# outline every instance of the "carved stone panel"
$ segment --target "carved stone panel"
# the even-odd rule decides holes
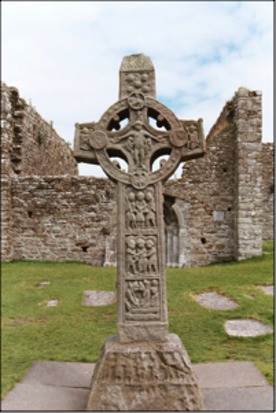
[[[122,341],[136,341],[138,337],[142,340],[154,339],[154,333],[159,340],[166,340],[167,319],[165,285],[163,242],[163,223],[158,219],[162,214],[162,201],[161,184],[147,185],[144,191],[136,189],[130,185],[119,185],[118,210],[119,230],[124,237],[118,237],[118,255],[125,258],[118,263],[118,283],[121,287],[119,298],[120,302],[119,319],[119,336]],[[136,329],[133,336],[133,329],[139,323],[146,328]],[[147,324],[151,327],[151,332],[148,336],[148,332]]]
[[[199,410],[203,409],[202,400],[197,383],[197,379],[192,370],[190,361],[187,353],[176,335],[171,334],[166,343],[147,343],[119,344],[115,337],[111,337],[106,344],[100,359],[96,366],[92,380],[92,389],[88,402],[87,410],[107,410],[142,411],[172,411]]]
[[[180,121],[173,112],[155,99],[155,79],[154,70],[151,60],[143,55],[133,55],[124,58],[120,70],[120,99],[106,111],[97,123],[77,124],[75,138],[75,156],[77,160],[99,164],[107,175],[117,183],[118,194],[117,203],[117,266],[118,306],[118,336],[116,345],[108,340],[102,357],[96,368],[92,383],[92,389],[88,404],[87,410],[196,410],[202,407],[196,381],[189,366],[187,355],[178,340],[169,337],[166,295],[164,237],[162,181],[163,183],[174,173],[180,162],[204,155],[204,141],[201,121]],[[113,157],[120,157],[128,164],[127,171],[120,170],[113,161]],[[168,160],[161,163],[159,169],[153,171],[153,164],[160,156],[168,154]],[[150,118],[156,121],[156,128],[151,125]]]

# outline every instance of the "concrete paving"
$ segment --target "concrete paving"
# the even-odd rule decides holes
[[[43,361],[36,361],[30,368],[23,379],[22,383],[17,384],[8,394],[2,403],[2,411],[51,411],[84,411],[90,390],[90,383],[95,364],[91,363],[78,363]],[[210,411],[274,411],[273,389],[253,363],[249,362],[228,362],[224,363],[213,363],[195,364],[193,367],[198,378],[205,405],[205,410]]]

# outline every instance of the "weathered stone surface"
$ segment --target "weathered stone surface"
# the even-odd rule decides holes
[[[34,363],[28,371],[21,384],[17,384],[7,395],[1,404],[2,411],[56,411],[81,411],[85,409],[88,396],[92,372],[95,364],[89,363],[74,363],[39,361]],[[204,410],[211,411],[273,411],[273,401],[274,391],[273,387],[268,385],[267,381],[253,363],[247,362],[229,362],[225,363],[208,363],[193,365],[194,370],[198,378],[204,401]]]
[[[100,267],[104,262],[106,243],[106,236],[102,229],[108,225],[114,208],[115,188],[109,180],[90,177],[36,177],[32,176],[13,181],[11,192],[12,198],[11,208],[13,216],[12,232],[13,236],[13,259],[23,259],[59,261],[83,261]]]
[[[112,291],[84,291],[83,305],[90,306],[101,306],[110,305],[116,301],[116,293]]]
[[[92,388],[87,406],[87,410],[116,410],[135,411],[155,410],[160,411],[173,410],[199,410],[203,408],[201,395],[198,386],[196,377],[192,369],[188,355],[179,338],[175,335],[171,334],[167,343],[152,342],[125,344],[119,343],[118,337],[110,337],[104,347],[100,358],[96,366],[92,379]]]
[[[253,337],[261,335],[268,334],[273,332],[273,329],[271,327],[264,324],[259,321],[250,319],[238,319],[234,320],[229,320],[224,323],[225,328],[228,335],[232,336],[243,337]]]
[[[181,179],[167,182],[165,189],[165,194],[185,203],[185,218],[182,231],[185,232],[185,242],[181,243],[184,266],[193,266],[204,265],[214,262],[246,258],[261,254],[262,242],[262,236],[266,239],[272,239],[273,195],[273,144],[261,144],[261,94],[247,90],[246,94],[242,95],[238,92],[231,101],[227,102],[217,121],[208,134],[206,141],[206,155],[201,160],[185,162],[183,170],[183,175]],[[252,125],[259,124],[257,129]],[[247,133],[251,127],[253,132]],[[250,142],[253,135],[254,143]]]
[[[37,287],[45,287],[50,285],[51,283],[48,281],[44,281],[39,283],[38,282]]]
[[[274,175],[275,159],[272,163],[270,159],[274,159],[274,144],[270,143],[264,143],[262,146],[262,150],[261,157],[260,161],[262,165],[262,195],[263,199],[262,206],[262,238],[265,240],[270,240],[274,239],[274,185]]]
[[[274,295],[274,285],[267,286],[263,285],[265,286],[258,286],[258,288],[259,288],[268,295]]]
[[[59,301],[55,299],[51,300],[50,299],[47,303],[47,307],[55,307],[59,305]]]
[[[155,99],[155,82],[154,69],[150,59],[142,54],[124,57],[120,73],[120,100],[107,109],[98,122],[76,124],[74,151],[76,160],[100,165],[108,176],[117,184],[117,254],[119,310],[118,315],[118,334],[121,342],[156,340],[166,340],[168,336],[165,273],[162,181],[166,181],[176,169],[181,161],[200,157],[204,155],[204,142],[202,120],[194,121],[179,120],[171,111]],[[119,156],[128,163],[128,171],[122,171],[111,161],[114,155]],[[163,153],[170,153],[168,160],[161,163],[159,169],[152,171],[152,164]],[[156,121],[156,128],[150,124],[149,117]],[[127,124],[122,127],[121,122],[125,120]]]
[[[111,183],[106,180],[93,178],[93,194],[89,192],[91,177],[76,177],[77,171],[71,149],[55,132],[51,124],[42,119],[31,104],[27,104],[19,95],[17,89],[1,84],[1,223],[2,231],[1,244],[2,260],[22,259],[63,261],[72,260],[83,261],[93,265],[116,265],[116,237],[115,206],[117,199]],[[186,162],[183,171],[183,179],[165,183],[165,203],[164,208],[166,265],[170,267],[188,267],[205,265],[209,263],[234,259],[240,244],[245,257],[260,253],[261,239],[273,239],[273,208],[274,186],[273,161],[274,147],[273,143],[263,143],[259,151],[259,143],[247,141],[247,132],[243,130],[244,126],[252,128],[261,116],[261,94],[257,91],[247,91],[245,96],[237,94],[226,105],[206,140],[207,153],[203,159]],[[148,88],[150,79],[139,73],[131,72],[131,77],[127,78],[122,96],[127,93],[127,89],[138,90],[144,87],[145,92],[156,93]],[[236,150],[237,139],[246,141],[246,145]],[[127,77],[126,66],[122,65],[121,78]],[[137,69],[137,57],[134,58],[130,66]],[[110,187],[110,193],[106,202],[106,187]],[[236,243],[236,236],[240,239],[241,244]],[[259,132],[255,129],[254,136],[259,136]],[[255,187],[260,194],[255,197]],[[244,120],[247,116],[252,124]],[[261,219],[258,214],[261,207]],[[258,152],[259,161],[255,160]],[[243,157],[246,161],[243,167]],[[66,245],[61,241],[66,239]]]
[[[236,302],[229,298],[216,292],[206,292],[196,295],[194,295],[194,298],[204,307],[219,310],[227,310],[236,308],[238,305]]]
[[[166,181],[176,169],[181,161],[204,156],[204,143],[202,121],[181,121],[167,108],[155,99],[154,69],[150,59],[142,54],[123,58],[120,75],[120,100],[108,109],[97,123],[76,124],[75,145],[75,157],[79,161],[99,164],[105,172],[117,185],[117,266],[118,306],[118,329],[117,346],[114,346],[114,339],[107,342],[93,377],[91,394],[88,404],[87,410],[172,410],[198,410],[203,406],[195,378],[190,368],[184,349],[180,349],[181,343],[174,338],[169,338],[166,296],[162,183]],[[128,171],[121,171],[112,160],[113,155],[119,156],[128,163]],[[168,160],[161,162],[159,169],[152,171],[152,163],[164,153],[169,153]],[[149,121],[149,116],[156,120],[156,128],[152,127]],[[119,124],[127,118],[127,126]]]
[[[27,104],[25,100],[20,97],[18,90],[14,87],[9,87],[1,82],[1,101],[2,117],[1,132],[4,128],[5,134],[3,143],[10,146],[11,174],[21,176],[34,174],[35,175],[78,175],[78,166],[72,155],[72,151],[68,145],[63,139],[59,137],[54,128],[52,122],[47,122],[41,118],[32,104]]]

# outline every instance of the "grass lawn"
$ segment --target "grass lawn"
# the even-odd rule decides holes
[[[27,370],[35,360],[95,362],[99,356],[101,348],[108,336],[116,334],[117,315],[116,304],[100,307],[87,307],[82,305],[83,292],[87,290],[115,290],[116,272],[114,268],[93,267],[80,263],[18,262],[2,263],[2,398],[22,378]],[[273,381],[273,333],[253,338],[241,338],[229,337],[224,330],[223,324],[226,320],[238,318],[252,318],[273,326],[274,317],[273,306],[273,297],[265,294],[256,286],[261,285],[271,285],[273,281],[273,242],[264,242],[264,256],[248,260],[212,265],[202,268],[167,270],[167,290],[170,331],[179,335],[193,363],[231,361],[253,361],[272,385]],[[231,297],[239,304],[237,308],[225,311],[202,308],[193,298],[193,294],[204,291],[216,291]],[[46,302],[56,298],[61,304],[57,307],[46,307]],[[38,282],[51,281],[50,285],[43,288],[37,287]]]

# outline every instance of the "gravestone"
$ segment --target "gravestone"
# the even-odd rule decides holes
[[[120,69],[120,83],[119,100],[106,111],[98,122],[76,124],[74,154],[78,162],[85,162],[100,165],[105,172],[117,185],[117,277],[118,299],[118,336],[107,339],[93,375],[91,392],[86,410],[199,410],[203,408],[197,381],[188,356],[179,338],[173,334],[169,334],[166,295],[164,248],[163,205],[162,184],[174,173],[180,162],[204,156],[204,141],[202,120],[179,120],[172,111],[155,99],[155,72],[151,59],[141,54],[124,57]],[[112,158],[122,158],[128,165],[128,171],[121,170]],[[159,170],[153,170],[153,163],[164,155],[169,155],[167,160],[161,159]]]

